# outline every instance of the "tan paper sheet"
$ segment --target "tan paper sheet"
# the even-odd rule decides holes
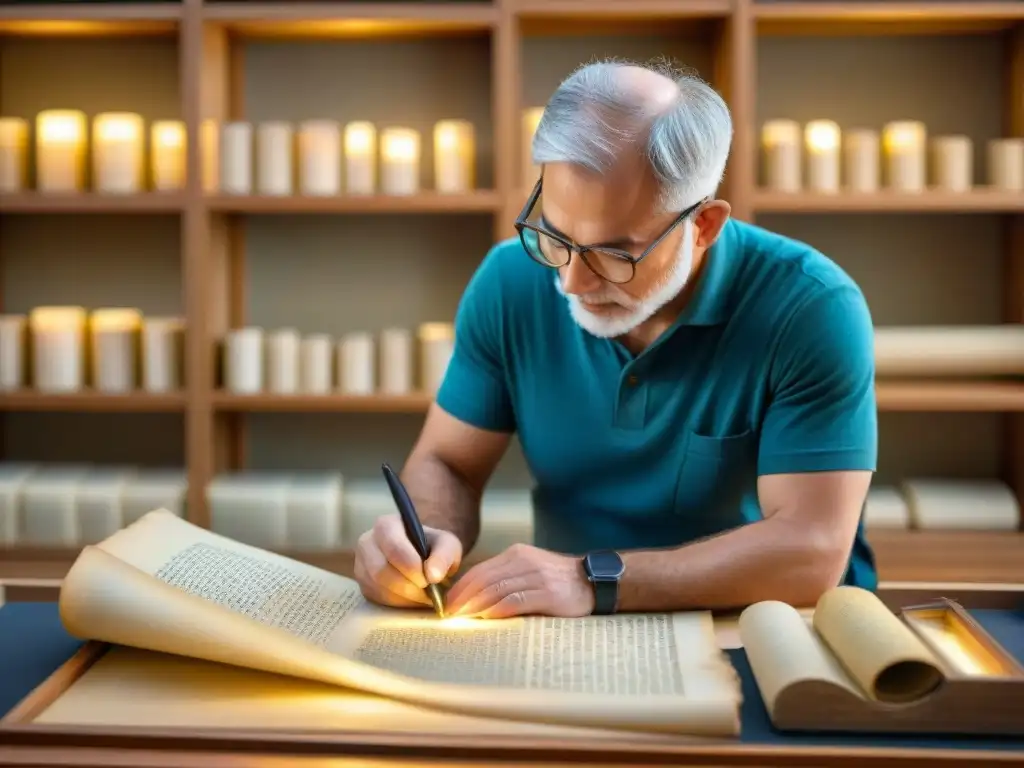
[[[675,743],[696,739],[662,734],[624,734],[620,731],[556,726],[453,714],[319,683],[192,659],[122,647],[112,648],[52,705],[35,718],[36,724],[74,726],[207,729],[240,729],[349,732],[364,731],[395,733],[581,739],[626,739],[652,743]]]
[[[438,620],[428,612],[390,611],[364,601],[354,581],[210,533],[165,512],[154,512],[95,547],[86,548],[69,573],[61,595],[61,616],[67,628],[77,636],[329,683],[403,701],[461,713],[538,722],[705,735],[732,735],[738,728],[739,680],[715,643],[710,613],[600,617],[575,622],[537,617],[499,622],[468,621],[461,624]]]

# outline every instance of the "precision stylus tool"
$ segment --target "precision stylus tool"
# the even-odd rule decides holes
[[[404,485],[388,463],[384,462],[382,466],[382,471],[399,512],[406,535],[425,564],[431,553],[431,549],[413,504]],[[443,618],[445,614],[443,597],[439,585],[428,582],[425,590],[438,616]]]

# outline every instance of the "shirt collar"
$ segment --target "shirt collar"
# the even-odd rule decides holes
[[[717,240],[705,255],[705,261],[693,295],[674,325],[709,326],[725,323],[730,315],[733,278],[737,269],[739,254],[739,235],[736,231],[737,224],[730,219],[725,223]]]

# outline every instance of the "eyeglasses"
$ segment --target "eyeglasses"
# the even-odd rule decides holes
[[[706,202],[706,197],[681,212],[663,232],[637,257],[623,250],[602,246],[595,247],[578,245],[536,223],[527,220],[540,197],[543,179],[539,179],[523,209],[515,221],[515,225],[527,254],[542,265],[556,269],[569,265],[573,253],[577,253],[590,270],[600,278],[611,283],[620,284],[628,283],[635,277],[636,266],[654,250],[670,233]]]

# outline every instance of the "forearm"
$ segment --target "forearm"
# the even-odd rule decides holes
[[[444,462],[429,454],[413,455],[403,469],[401,476],[423,525],[449,531],[461,541],[464,552],[469,552],[479,536],[480,522],[480,495]]]
[[[778,600],[799,606],[813,605],[823,591],[835,585],[842,573],[848,555],[835,546],[834,539],[814,536],[803,527],[782,518],[769,518],[675,549],[622,552],[626,568],[620,590],[620,611],[653,611],[738,608],[763,600]]]

